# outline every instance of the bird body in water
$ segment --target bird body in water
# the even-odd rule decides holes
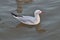
[[[15,13],[11,13],[13,16],[15,18],[21,22],[28,25],[36,25],[40,23],[40,18],[39,14],[43,13],[41,12],[43,11],[37,10],[34,12],[34,17],[30,16],[26,16],[18,17],[20,16],[13,14]]]

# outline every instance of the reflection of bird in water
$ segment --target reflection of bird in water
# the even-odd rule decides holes
[[[29,3],[33,1],[34,0],[24,0],[24,3]]]
[[[34,17],[30,16],[26,16],[18,17],[20,16],[13,14],[15,13],[11,13],[13,16],[15,18],[21,22],[22,24],[20,25],[24,24],[25,25],[33,25],[31,26],[36,25],[38,25],[40,22],[40,18],[39,14],[42,14],[42,11],[40,10],[36,10],[34,13]],[[35,27],[38,29],[36,30],[41,30],[40,27]],[[43,31],[44,31],[44,30],[43,29]]]

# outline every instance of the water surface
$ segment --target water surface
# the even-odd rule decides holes
[[[60,0],[33,0],[33,3],[24,5],[23,11],[22,14],[25,15],[29,15],[33,16],[33,14],[34,10],[39,9],[40,9],[45,13],[41,15],[41,24],[42,28],[46,29],[47,31],[48,32],[41,33],[37,33],[35,29],[36,28],[28,28],[24,27],[26,28],[21,28],[17,29],[16,26],[19,22],[18,20],[13,18],[9,11],[15,10],[16,8],[16,1],[14,0],[0,0],[0,40],[60,40]]]

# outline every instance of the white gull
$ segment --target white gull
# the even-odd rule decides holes
[[[30,16],[23,16],[21,17],[13,13],[10,14],[14,15],[12,16],[24,24],[31,25],[36,25],[40,23],[40,18],[39,14],[43,13],[42,12],[41,10],[35,10],[34,15],[34,17]]]

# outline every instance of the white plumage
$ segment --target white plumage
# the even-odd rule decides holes
[[[39,14],[43,13],[42,12],[41,10],[36,10],[34,13],[34,17],[30,16],[24,16],[20,17],[12,13],[10,13],[14,16],[13,17],[17,19],[21,22],[28,25],[36,25],[40,23],[40,18]]]

